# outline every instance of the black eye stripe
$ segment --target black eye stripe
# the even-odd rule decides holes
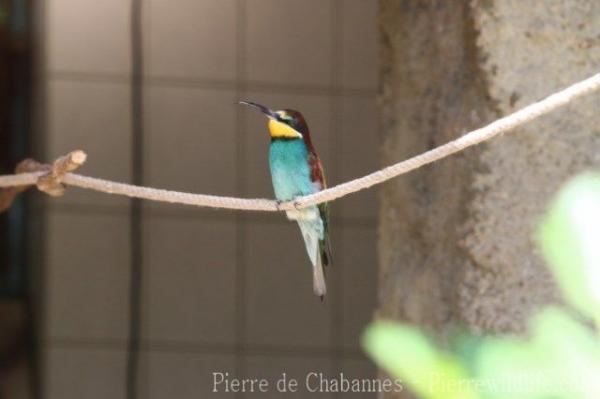
[[[279,113],[279,121],[286,124],[302,134],[304,134],[306,129],[304,127],[302,123],[296,118],[294,116],[287,113]]]
[[[293,125],[295,122],[293,118],[289,115],[285,114],[279,116],[280,121],[284,122],[289,125]]]

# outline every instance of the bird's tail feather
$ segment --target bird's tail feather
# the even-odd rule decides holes
[[[322,298],[326,295],[327,290],[321,257],[320,253],[318,256],[317,263],[313,267],[313,288],[314,294]]]
[[[316,295],[323,298],[326,293],[326,286],[323,268],[323,261],[321,251],[321,240],[323,228],[320,219],[315,220],[297,220],[302,234],[309,257],[313,266],[313,290]]]

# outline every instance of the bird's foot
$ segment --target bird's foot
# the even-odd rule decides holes
[[[294,201],[293,204],[293,205],[296,210],[297,211],[299,211],[303,208],[300,208],[300,203],[298,201]]]
[[[281,206],[284,201],[277,199],[275,201],[276,205],[276,209],[279,211],[281,210]]]

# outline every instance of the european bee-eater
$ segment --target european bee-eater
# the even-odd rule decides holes
[[[269,162],[273,186],[276,198],[280,201],[290,201],[297,197],[314,193],[324,189],[326,185],[323,168],[312,143],[307,123],[300,112],[288,109],[274,111],[262,105],[251,102],[240,102],[240,104],[251,106],[261,111],[268,119],[268,128],[271,139],[269,151]],[[296,221],[300,228],[310,260],[313,266],[313,292],[322,299],[326,293],[326,286],[323,267],[329,265],[332,260],[329,239],[328,225],[329,221],[327,202],[300,209],[286,211],[288,219]]]

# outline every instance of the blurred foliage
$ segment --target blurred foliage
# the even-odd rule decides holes
[[[0,27],[5,27],[3,26],[7,25],[8,17],[8,13],[5,6],[0,4]]]
[[[575,178],[560,191],[543,221],[536,237],[542,253],[566,299],[580,314],[575,316],[563,309],[548,307],[540,311],[529,323],[529,336],[525,338],[488,336],[489,337],[458,336],[443,350],[419,330],[407,325],[378,321],[369,326],[363,337],[363,347],[380,367],[403,381],[404,385],[423,399],[457,398],[466,399],[493,399],[500,398],[525,399],[600,398],[600,337],[590,321],[600,326],[600,175],[589,173]]]

